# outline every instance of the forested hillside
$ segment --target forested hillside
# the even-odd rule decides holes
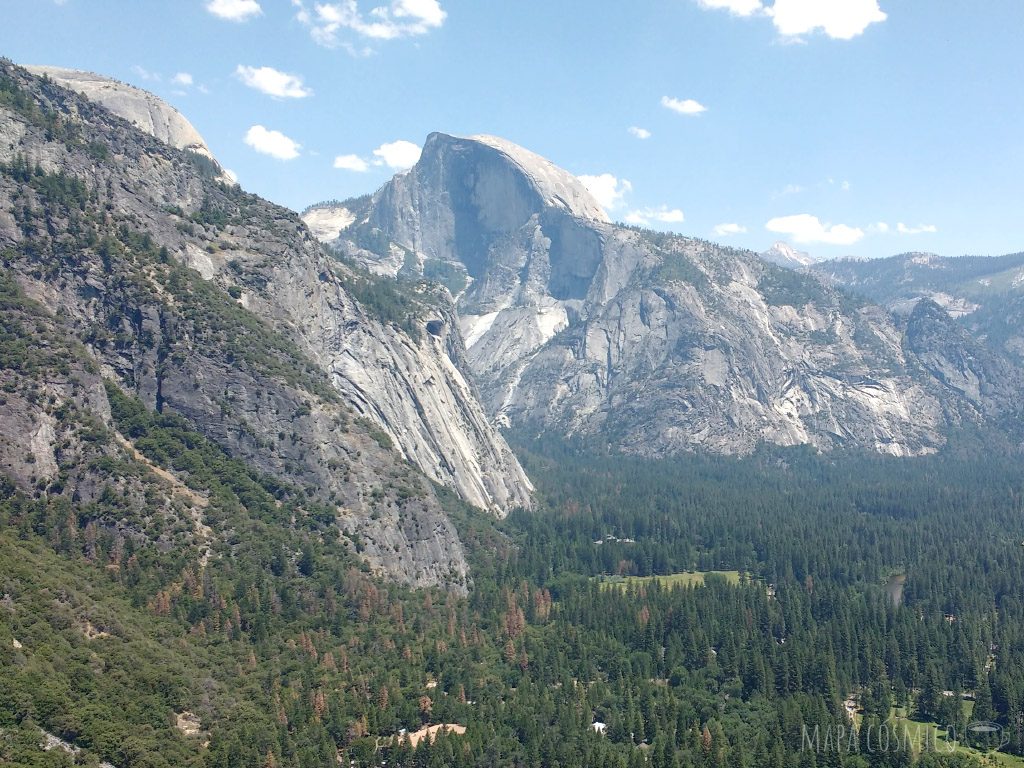
[[[410,592],[372,579],[324,531],[314,508],[298,515],[290,491],[253,476],[179,422],[149,413],[133,400],[112,397],[114,424],[135,440],[146,460],[182,472],[188,490],[211,499],[204,518],[214,530],[231,532],[211,547],[166,548],[157,537],[122,538],[112,521],[129,519],[131,504],[113,490],[81,511],[41,493],[34,499],[7,487],[3,504],[3,724],[6,755],[21,764],[54,764],[34,747],[40,727],[118,765],[327,765],[337,752],[358,765],[716,766],[891,765],[978,759],[979,751],[945,755],[951,745],[922,723],[952,724],[961,733],[969,720],[992,720],[1008,728],[1007,752],[1022,751],[1014,726],[1021,710],[1024,554],[1020,502],[1024,488],[1012,463],[985,461],[969,451],[918,461],[848,457],[840,463],[796,452],[736,461],[690,459],[654,464],[627,458],[584,459],[567,449],[523,446],[544,498],[543,512],[518,514],[498,526],[450,504],[470,551],[474,582],[467,597],[439,591]],[[850,727],[846,701],[861,727],[903,713],[891,725],[927,735],[881,755],[827,747],[810,754],[804,734]],[[709,575],[702,586],[666,589],[651,581],[621,589],[594,576],[666,574],[688,569],[741,571],[739,584]],[[467,728],[412,750],[393,736],[443,722]],[[142,485],[164,482],[139,458],[134,471]],[[907,578],[898,606],[885,583],[896,573]],[[190,736],[175,723],[194,714],[199,732]]]

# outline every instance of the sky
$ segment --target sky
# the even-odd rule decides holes
[[[315,202],[370,193],[415,161],[428,133],[499,135],[538,153],[582,178],[614,219],[760,251],[781,239],[820,258],[885,256],[912,251],[995,255],[1024,249],[1024,0],[871,0],[517,0],[1,0],[0,54],[22,64],[49,64],[99,72],[154,92],[184,113],[244,188],[298,211]]]

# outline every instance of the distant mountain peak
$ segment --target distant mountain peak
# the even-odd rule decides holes
[[[794,269],[809,266],[818,261],[806,252],[800,251],[783,241],[778,241],[770,248],[758,255],[766,261],[788,268]]]

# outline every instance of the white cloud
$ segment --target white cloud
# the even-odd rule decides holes
[[[897,223],[894,228],[885,222],[877,222],[869,225],[866,229],[870,234],[887,234],[894,233],[903,236],[908,236],[922,234],[930,234],[938,232],[937,226],[930,224],[921,224],[917,226],[909,226],[902,222]]]
[[[804,189],[801,185],[795,184],[788,184],[775,193],[772,197],[780,197],[798,194],[804,191]]]
[[[133,65],[132,70],[135,74],[139,76],[142,80],[158,82],[162,79],[158,73],[147,70],[139,65]]]
[[[257,0],[209,0],[206,5],[207,11],[223,19],[238,22],[242,22],[262,14],[262,8]]]
[[[864,236],[864,231],[859,228],[838,224],[823,223],[815,216],[808,214],[798,214],[789,216],[773,218],[766,223],[765,227],[768,231],[788,235],[796,242],[801,244],[820,243],[836,245],[851,245],[861,240]]]
[[[378,158],[375,165],[385,165],[396,170],[403,170],[411,167],[418,162],[421,152],[421,147],[411,142],[403,140],[399,140],[383,144],[372,152]]]
[[[762,10],[762,5],[760,0],[697,0],[698,4],[704,8],[709,9],[724,9],[737,16],[749,16]]]
[[[633,126],[628,129],[628,132],[637,139],[644,140],[649,139],[652,135],[649,130],[637,126]]]
[[[245,143],[259,153],[265,154],[280,160],[289,160],[297,158],[300,153],[301,145],[279,131],[269,130],[261,125],[254,125],[247,132],[244,139]]]
[[[732,15],[745,17],[764,14],[771,18],[777,31],[782,35],[780,43],[804,43],[800,36],[820,30],[830,38],[848,40],[862,34],[869,24],[885,21],[888,15],[880,9],[879,0],[775,0],[772,5],[763,4],[761,0],[695,0],[702,8],[728,10]]]
[[[794,37],[820,30],[833,39],[849,40],[863,33],[870,24],[884,21],[888,15],[879,8],[878,0],[775,0],[774,5],[766,9],[779,33],[786,37]]]
[[[664,205],[657,208],[646,208],[630,211],[625,218],[626,223],[643,226],[648,226],[653,222],[670,224],[677,223],[681,223],[685,221],[684,213],[679,208],[671,209]]]
[[[632,191],[632,183],[625,179],[619,179],[610,173],[597,175],[581,175],[577,177],[603,209],[609,210],[614,209],[622,202],[625,195]]]
[[[412,19],[431,27],[440,27],[446,18],[446,14],[437,0],[400,0],[392,4],[394,17]]]
[[[737,223],[724,223],[716,225],[713,229],[714,236],[725,237],[739,234],[747,233],[747,228]]]
[[[691,99],[682,100],[677,98],[667,96],[663,96],[661,100],[661,105],[667,109],[683,115],[697,115],[707,110],[706,107],[695,100]]]
[[[901,235],[914,235],[926,233],[935,233],[938,231],[936,226],[934,225],[923,224],[916,227],[908,226],[901,222],[898,222],[896,228],[897,233]]]
[[[340,155],[335,158],[333,165],[335,169],[345,170],[357,172],[366,172],[369,167],[368,163],[363,159],[356,155],[352,154]]]
[[[437,0],[393,0],[389,4],[373,8],[365,14],[360,11],[356,0],[343,0],[333,3],[315,3],[311,12],[301,0],[292,0],[293,6],[297,8],[296,17],[301,23],[309,27],[313,38],[318,43],[327,47],[344,46],[358,56],[360,52],[350,45],[340,41],[338,36],[341,31],[346,30],[371,39],[386,40],[425,34],[442,26],[447,15]]]
[[[850,182],[846,180],[845,180],[843,181],[842,181],[840,186],[841,186],[842,191],[849,191],[851,187]]]
[[[304,98],[312,95],[312,90],[305,87],[301,77],[282,72],[270,67],[254,67],[239,65],[234,73],[245,85],[249,87],[276,98]]]
[[[194,82],[193,76],[191,74],[184,72],[179,72],[172,77],[172,82],[179,85],[187,87],[192,86]]]
[[[237,185],[239,182],[237,174],[232,170],[227,168],[223,168],[223,173],[232,183]]]

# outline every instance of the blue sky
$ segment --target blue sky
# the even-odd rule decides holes
[[[180,108],[246,188],[292,208],[373,191],[408,162],[430,132],[503,135],[585,178],[613,217],[759,250],[783,239],[819,257],[888,255],[918,249],[947,255],[1008,253],[1024,249],[1024,19],[1022,0],[952,3],[933,0],[648,0],[644,3],[446,0],[4,0],[0,53],[19,63],[51,64],[97,71],[150,90]]]

